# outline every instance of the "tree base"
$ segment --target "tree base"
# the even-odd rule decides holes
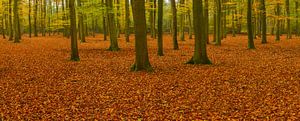
[[[202,59],[198,60],[194,60],[194,58],[193,56],[190,60],[185,63],[186,64],[205,64],[209,65],[213,63],[208,59],[206,59],[200,60]]]
[[[120,49],[121,48],[117,47],[112,48],[114,47],[110,47],[106,50],[111,51],[119,51]]]
[[[141,68],[137,67],[137,65],[135,64],[133,64],[130,69],[130,71],[134,71],[135,72],[144,70],[148,72],[153,72],[153,69],[150,64],[147,65]]]
[[[77,62],[81,60],[80,59],[79,57],[71,57],[71,59],[69,60]]]

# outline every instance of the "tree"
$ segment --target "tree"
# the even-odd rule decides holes
[[[208,0],[205,0],[204,16],[204,20],[205,30],[205,35],[204,33],[205,36],[204,37],[208,44],[209,42],[209,8],[208,10],[209,6]]]
[[[19,25],[19,20],[18,5],[18,0],[14,0],[14,5],[13,9],[14,17],[14,32],[15,34],[14,39],[14,43],[19,43],[20,41],[20,34],[19,29],[20,31],[19,27],[18,23]]]
[[[130,30],[130,17],[129,4],[129,0],[125,0],[125,32],[126,42],[129,42]]]
[[[248,49],[255,49],[254,43],[252,24],[252,0],[247,0],[247,22],[248,38]]]
[[[32,37],[32,33],[31,22],[31,0],[28,0],[29,9],[28,7],[29,11],[28,12],[28,16],[29,30],[29,37],[31,38]]]
[[[203,16],[203,11],[202,0],[193,0],[193,20],[195,36],[195,43],[194,54],[192,58],[186,63],[189,64],[211,64],[211,62],[208,57],[207,54],[206,47],[207,41],[205,40],[203,30],[204,32],[204,27],[202,27],[204,23]]]
[[[34,8],[35,6],[34,13],[34,36],[37,37],[38,37],[37,23],[37,18],[38,4],[38,0],[35,0]]]
[[[176,4],[175,0],[171,0],[172,15],[172,27],[173,25],[172,30],[173,28],[172,32],[173,44],[173,48],[174,50],[178,50],[179,49],[177,37],[177,15]]]
[[[215,0],[216,6],[216,43],[214,44],[219,45],[221,45],[221,34],[222,36],[221,29],[221,0]]]
[[[78,50],[77,38],[76,23],[76,15],[74,3],[75,0],[70,0],[69,3],[70,20],[70,25],[71,41],[71,60],[74,61],[78,61],[80,60]]]
[[[163,6],[164,0],[158,0],[158,54],[159,56],[163,56],[164,55],[163,52]]]
[[[267,43],[267,34],[266,36],[267,31],[267,27],[266,23],[267,25],[266,17],[266,13],[265,0],[260,0],[260,4],[261,14],[261,26],[262,32],[261,30],[262,34],[262,39],[261,37],[262,41],[262,45],[263,44]]]
[[[110,46],[108,50],[113,51],[117,51],[121,48],[119,48],[117,38],[118,38],[116,26],[115,17],[113,9],[113,1],[111,0],[106,0],[107,13],[108,25],[109,30],[110,34]]]
[[[82,11],[81,11],[79,12],[78,13],[78,24],[79,22],[78,26],[80,41],[82,42],[86,42],[84,28],[84,20],[83,16],[84,16]],[[82,3],[81,0],[77,0],[78,7],[82,7]]]
[[[139,71],[141,70],[152,71],[152,68],[149,59],[148,55],[147,42],[147,35],[145,9],[145,1],[143,0],[131,0],[132,6],[133,16],[134,20],[135,36],[135,52],[136,50],[135,57],[135,62],[131,68],[132,71]]]
[[[11,9],[12,4],[12,0],[9,0],[9,9],[8,7],[9,15],[9,41],[12,41],[14,36],[14,32],[12,18],[12,7]]]
[[[291,39],[292,38],[291,31],[290,18],[290,4],[289,6],[290,2],[289,0],[284,1],[286,2],[286,7],[287,21],[287,39]]]
[[[275,41],[280,41],[280,18],[279,20],[280,14],[280,4],[278,1],[276,4],[276,14],[277,18],[275,19],[277,19],[276,24],[276,37]]]

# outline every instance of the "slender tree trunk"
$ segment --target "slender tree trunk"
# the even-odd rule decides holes
[[[262,44],[268,43],[267,42],[267,34],[266,36],[267,30],[267,26],[266,13],[265,0],[260,0],[261,6],[260,8],[262,13],[261,14],[261,22],[262,36]]]
[[[31,0],[28,0],[29,8],[27,9],[29,9],[28,13],[28,17],[29,29],[29,37],[31,38],[32,37],[32,33],[31,22]]]
[[[130,17],[129,4],[129,0],[125,0],[125,32],[126,42],[129,42],[130,32]]]
[[[34,8],[35,6],[34,13],[34,36],[37,37],[38,37],[37,23],[37,18],[38,4],[38,0],[35,0],[35,3]]]
[[[18,13],[19,15],[18,10],[18,0],[14,0],[13,12],[14,14],[14,32],[15,34],[14,39],[14,43],[19,43],[20,42],[20,38],[19,35],[20,37],[19,33],[20,35],[19,30],[18,26],[19,28],[18,24],[19,20],[19,16]]]
[[[135,40],[136,38],[135,45],[136,54],[135,62],[131,68],[132,71],[138,71],[143,70],[152,71],[152,68],[149,61],[147,45],[147,35],[145,9],[145,1],[143,0],[131,0],[132,6],[133,16],[134,20],[135,32]]]
[[[164,55],[163,52],[163,6],[164,0],[158,0],[158,54],[159,56],[163,56]]]
[[[221,34],[222,36],[221,29],[221,0],[216,0],[216,5],[217,5],[216,9],[217,7],[216,20],[216,45],[221,45]]]
[[[299,15],[298,10],[299,6],[299,2],[297,0],[295,3],[295,7],[296,21],[296,26],[295,31],[296,29],[296,35],[299,36],[299,21],[298,23]]]
[[[192,58],[186,63],[189,64],[211,64],[211,62],[208,58],[206,50],[206,46],[207,42],[204,37],[205,32],[204,34],[202,31],[204,31],[205,28],[201,27],[204,23],[205,24],[203,17],[204,17],[203,12],[202,0],[193,0],[193,15],[197,15],[198,16],[193,16],[194,29],[195,35],[195,43],[194,54]]]
[[[280,22],[279,18],[280,14],[280,3],[277,3],[276,8],[276,14],[277,18],[276,23],[276,41],[280,41]]]
[[[181,41],[185,41],[185,34],[184,36],[185,32],[184,30],[185,24],[184,25],[185,17],[185,16],[183,12],[181,12],[180,17],[180,39]],[[179,0],[180,2],[180,7],[183,7],[185,3],[185,0]]]
[[[84,27],[84,23],[83,19],[84,21],[83,14],[82,12],[78,12],[78,19],[79,27],[78,25],[79,32],[80,42],[84,42],[82,43],[86,42],[85,36],[87,36],[85,34]],[[82,5],[81,0],[77,0],[77,3],[79,8],[83,6]]]
[[[189,24],[189,39],[192,39],[193,35],[193,30],[192,23],[193,25],[191,18],[191,12],[189,9],[188,11],[187,15],[188,13],[187,17]]]
[[[9,35],[9,41],[12,41],[14,36],[14,30],[12,16],[12,7],[11,9],[12,4],[12,0],[9,0],[9,9],[8,7],[9,11],[9,32],[10,30]]]
[[[172,27],[173,25],[172,29],[173,28],[172,32],[173,44],[173,48],[174,50],[178,50],[179,49],[177,37],[177,15],[176,4],[175,0],[171,0],[172,15]]]
[[[204,22],[205,28],[205,36],[204,37],[207,42],[208,45],[209,43],[209,8],[208,10],[209,6],[208,0],[205,0],[204,16],[204,18],[205,24]]]
[[[290,2],[289,0],[284,1],[286,2],[286,13],[288,18],[287,19],[287,39],[292,39],[291,29],[290,25],[291,27],[290,22],[290,4],[289,6]]]
[[[106,0],[107,12],[108,24],[110,35],[110,46],[108,50],[113,51],[117,51],[121,48],[119,48],[117,39],[118,37],[116,28],[115,17],[113,10],[113,1],[111,0]]]
[[[252,24],[252,3],[251,1],[253,0],[246,0],[248,1],[247,8],[248,8],[247,13],[247,21],[248,35],[248,49],[255,49],[254,43]]]
[[[214,20],[213,19],[214,24],[213,22],[214,26],[213,24],[214,28],[213,41],[215,43],[216,43],[217,37],[216,33],[217,35],[217,19],[216,21],[217,17],[216,18],[217,15],[215,11],[214,14],[213,18]]]
[[[1,24],[1,30],[3,39],[6,39],[4,25],[4,14],[1,18],[1,22],[2,26]]]
[[[70,0],[69,4],[70,20],[71,28],[70,26],[71,40],[71,51],[72,49],[71,56],[71,60],[74,61],[78,61],[80,60],[78,50],[77,38],[76,25],[76,15],[74,3],[75,0]]]

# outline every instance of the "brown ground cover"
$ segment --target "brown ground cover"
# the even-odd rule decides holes
[[[149,39],[149,57],[155,72],[150,73],[142,72],[130,72],[130,67],[134,60],[134,45],[132,37],[130,43],[125,43],[125,39],[119,39],[121,51],[117,52],[106,51],[109,45],[109,41],[103,41],[100,34],[95,38],[87,37],[87,43],[79,43],[80,62],[69,62],[70,48],[69,40],[59,36],[31,38],[24,37],[21,43],[17,44],[0,39],[0,119],[11,120],[78,120],[89,119],[112,120],[186,120],[190,119],[221,120],[246,119],[265,120],[285,120],[289,119],[294,120],[300,119],[300,39],[285,40],[284,36],[280,42],[274,42],[274,37],[268,37],[269,43],[265,45],[260,44],[260,40],[255,40],[257,50],[247,50],[247,37],[242,35],[235,38],[229,37],[223,41],[222,46],[208,45],[208,54],[214,65],[187,65],[183,63],[190,59],[193,53],[193,40],[179,41],[180,50],[172,50],[171,36],[166,35],[164,40],[165,56],[161,57],[156,55],[157,50],[156,40]]]

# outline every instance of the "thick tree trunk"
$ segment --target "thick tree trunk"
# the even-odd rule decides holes
[[[158,0],[158,54],[159,56],[163,56],[164,55],[163,52],[163,6],[164,0]]]
[[[70,22],[71,26],[70,24],[71,41],[71,60],[74,61],[78,61],[80,60],[78,51],[77,38],[76,23],[76,15],[74,3],[75,0],[70,0],[69,5],[70,18]]]
[[[194,25],[195,39],[195,43],[194,54],[192,58],[186,63],[189,64],[211,64],[211,62],[208,58],[206,50],[206,45],[207,43],[204,37],[204,33],[203,32],[205,28],[202,27],[204,23],[203,17],[203,11],[202,0],[193,0],[193,21]],[[195,16],[196,15],[198,16]]]
[[[248,36],[248,49],[255,49],[253,37],[253,31],[252,26],[253,28],[252,23],[252,3],[251,1],[253,0],[246,0],[248,1],[247,6],[248,10],[247,11],[247,22]]]
[[[178,50],[179,49],[177,37],[177,15],[176,4],[175,0],[171,0],[172,15],[172,27],[173,25],[172,30],[173,28],[172,32],[173,44],[173,48],[174,50]]]
[[[143,70],[152,71],[152,68],[149,61],[147,45],[147,35],[145,9],[145,1],[143,0],[131,0],[132,6],[133,16],[134,20],[135,32],[135,46],[136,54],[135,52],[136,59],[135,57],[135,62],[131,68],[132,71],[138,71]]]

